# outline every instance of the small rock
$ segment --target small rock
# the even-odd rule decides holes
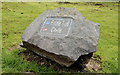
[[[21,14],[24,14],[22,11]]]

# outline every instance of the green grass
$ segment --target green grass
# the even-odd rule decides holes
[[[16,72],[20,72],[31,71],[31,70],[35,72],[55,72],[53,69],[38,65],[35,61],[31,62],[23,61],[21,56],[20,58],[17,54],[24,50],[23,48],[20,52],[19,48],[17,48],[18,46],[22,41],[22,37],[21,37],[23,32],[31,22],[43,12],[47,9],[54,9],[60,7],[70,7],[75,8],[82,13],[82,15],[86,17],[89,20],[93,21],[97,23],[100,23],[100,34],[98,46],[97,51],[95,54],[100,56],[103,68],[101,72],[106,73],[114,73],[118,72],[118,31],[118,3],[101,3],[106,6],[100,7],[101,6],[96,6],[92,3],[85,3],[71,4],[67,4],[49,3],[42,2],[38,3],[19,3],[14,2],[10,3],[2,3],[2,58],[3,62],[2,67],[2,71],[3,73]],[[21,14],[22,13],[24,14]]]
[[[3,70],[3,74],[5,72],[9,73],[13,72],[18,73],[26,71],[31,72],[29,71],[40,72],[50,72],[48,73],[53,72],[55,71],[50,68],[46,68],[48,67],[38,65],[37,63],[33,61],[34,62],[30,62],[24,61],[21,59],[20,58],[18,55],[19,52],[21,52],[15,49],[14,51],[9,54],[5,53],[3,53],[7,55],[3,55],[3,65],[2,66]]]

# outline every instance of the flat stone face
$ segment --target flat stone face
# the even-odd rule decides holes
[[[59,36],[67,36],[71,29],[72,22],[72,18],[46,18],[46,19],[42,25],[41,29],[40,30],[40,34],[50,36],[56,36],[54,35]]]
[[[90,53],[94,52],[97,50],[97,46],[99,37],[99,31],[100,25],[97,23],[87,20],[80,12],[73,8],[56,8],[58,9],[51,10],[47,10],[45,11],[38,17],[27,27],[22,36],[23,45],[27,48],[37,53],[38,54],[50,59],[57,62],[58,63],[63,65],[68,66],[72,65],[75,61],[77,61],[80,56],[82,55],[86,55]]]

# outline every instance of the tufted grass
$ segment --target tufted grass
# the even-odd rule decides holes
[[[23,60],[22,57],[19,57],[18,54],[25,49],[21,48],[19,48],[19,44],[22,42],[21,37],[23,32],[31,22],[43,12],[47,9],[54,9],[60,7],[70,7],[75,8],[82,13],[82,15],[86,17],[89,20],[93,21],[97,23],[100,23],[100,34],[97,51],[95,54],[100,56],[102,64],[100,65],[104,68],[99,72],[104,73],[117,73],[118,71],[118,30],[118,3],[99,3],[103,5],[95,5],[95,3],[79,3],[77,4],[73,3],[69,4],[61,3],[62,4],[56,3],[49,3],[41,2],[37,3],[25,2],[26,3],[20,2],[13,2],[5,3],[6,2],[2,3],[2,62],[3,60],[2,68],[2,72],[5,73],[16,73],[28,71],[41,72],[55,72],[55,70],[50,68],[48,68],[45,66],[41,66],[39,65],[35,62],[28,62]]]

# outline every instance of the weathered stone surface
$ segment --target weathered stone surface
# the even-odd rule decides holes
[[[97,46],[99,37],[99,31],[100,25],[97,23],[95,23],[86,19],[80,12],[73,8],[60,8],[62,7],[52,10],[47,10],[45,11],[30,24],[24,32],[22,36],[23,46],[29,49],[30,49],[38,54],[39,54],[52,60],[55,61],[60,64],[67,66],[67,67],[71,65],[82,55],[86,55],[90,53],[94,52],[97,50]]]

